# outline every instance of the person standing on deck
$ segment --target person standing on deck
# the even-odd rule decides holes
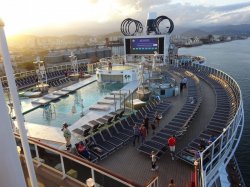
[[[135,146],[136,138],[138,143],[139,143],[140,130],[137,124],[136,123],[133,127],[134,135],[133,142],[133,146]]]
[[[185,76],[182,80],[183,87],[186,88],[187,84],[187,80],[188,81],[186,77]]]
[[[169,184],[168,187],[176,187],[176,186],[173,179],[171,179]]]
[[[147,115],[145,115],[144,120],[144,125],[147,131],[147,135],[149,132],[149,119]]]
[[[159,128],[161,117],[162,119],[162,115],[160,114],[156,111],[155,116],[155,120]]]
[[[140,134],[142,141],[142,143],[143,145],[146,138],[147,134],[147,130],[144,125],[143,123],[140,128]]]
[[[168,140],[168,144],[170,151],[170,155],[171,153],[172,160],[174,160],[175,152],[176,140],[175,135],[172,135]]]
[[[151,170],[154,171],[158,169],[158,166],[156,164],[157,159],[156,155],[154,151],[152,151],[150,156],[151,158],[151,162],[152,166]]]
[[[71,146],[72,146],[71,143],[71,133],[68,128],[68,124],[66,123],[63,124],[62,132],[63,130],[63,135],[66,141],[66,150],[70,150]]]
[[[156,123],[155,120],[154,121],[151,125],[152,130],[152,134],[155,134],[156,125],[154,124]]]

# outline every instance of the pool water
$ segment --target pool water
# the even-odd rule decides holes
[[[57,127],[61,127],[62,123],[66,122],[72,124],[81,118],[82,111],[86,113],[91,105],[95,104],[99,100],[112,91],[121,89],[125,85],[121,83],[117,83],[101,84],[97,82],[94,82],[82,88],[71,94],[67,97],[62,98],[61,97],[59,101],[50,103],[51,113],[48,106],[44,107],[40,107],[24,115],[25,121],[27,122]]]

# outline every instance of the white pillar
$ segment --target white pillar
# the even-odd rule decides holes
[[[28,172],[29,174],[32,187],[38,187],[35,173],[31,155],[30,151],[24,123],[24,118],[22,114],[20,102],[18,95],[14,74],[11,63],[10,58],[9,52],[5,35],[4,30],[4,24],[2,20],[0,20],[0,48],[2,53],[5,71],[8,82],[11,98],[12,96],[13,105],[16,116],[18,126],[20,134],[22,145],[24,151],[25,159],[27,166]],[[4,151],[5,148],[1,150]],[[3,143],[2,141],[1,144]]]
[[[0,112],[0,117],[1,121],[0,128],[0,143],[1,141],[0,148],[0,176],[1,186],[4,187],[18,186],[19,187],[26,187],[26,185],[23,172],[22,170],[20,161],[18,155],[15,141],[12,130],[12,126],[8,112],[8,109],[4,98],[4,94],[1,81],[0,82],[0,105],[1,103]]]

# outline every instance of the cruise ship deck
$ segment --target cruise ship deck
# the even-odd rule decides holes
[[[194,180],[192,176],[195,170],[193,165],[192,154],[189,154],[189,159],[184,155],[188,154],[185,150],[186,148],[198,150],[198,137],[202,137],[208,140],[211,133],[217,137],[227,128],[226,124],[221,125],[220,118],[218,125],[211,125],[214,117],[215,116],[220,103],[216,89],[209,78],[205,79],[196,68],[189,67],[188,69],[178,68],[166,68],[166,72],[169,74],[179,82],[183,76],[189,76],[190,80],[194,79],[200,102],[193,114],[185,129],[180,136],[177,137],[176,156],[175,160],[172,160],[168,149],[161,153],[160,158],[157,162],[159,169],[156,171],[151,171],[151,161],[149,155],[139,151],[141,144],[138,144],[134,147],[131,139],[124,145],[113,151],[104,158],[98,161],[94,165],[85,160],[83,160],[72,155],[74,151],[68,155],[68,152],[57,150],[60,155],[66,154],[74,160],[83,164],[90,164],[90,166],[99,168],[100,166],[108,173],[126,181],[133,186],[146,186],[157,178],[157,186],[163,187],[167,185],[172,177],[173,178],[177,186],[183,186],[190,185],[190,182]],[[168,127],[167,125],[175,118],[182,109],[186,102],[189,98],[188,94],[189,88],[182,91],[178,96],[167,99],[167,102],[171,103],[171,106],[163,117],[160,122],[160,126],[156,128],[155,134],[152,134],[152,129],[149,130],[149,134],[146,139],[150,141],[160,132]],[[233,95],[232,89],[223,82],[223,84],[218,84],[220,91],[218,92],[224,92],[229,93],[228,97],[233,104],[229,108],[228,122],[233,117],[237,108],[237,97]],[[110,186],[108,182],[103,177],[99,178],[97,176],[96,182],[106,186]],[[130,117],[130,115],[126,115],[126,116],[112,123],[113,125],[121,121]],[[72,166],[78,173],[82,173],[80,164],[79,166]],[[43,165],[49,155],[45,155],[41,157],[43,161],[38,163]],[[42,170],[36,169],[38,176],[44,174]],[[48,142],[40,141],[47,144],[42,146],[49,149]],[[56,149],[61,149],[61,144],[55,144]],[[167,139],[171,134],[167,134],[165,140],[166,144],[165,147],[167,147]],[[68,180],[62,180],[62,185],[65,181],[65,186],[67,186]],[[68,176],[67,179],[73,179],[76,177]],[[40,177],[41,183],[43,183],[43,177]],[[211,183],[217,183],[220,178]],[[132,129],[133,124],[129,123]],[[192,71],[198,75],[192,74]],[[207,74],[206,76],[211,76],[211,74]],[[101,128],[97,133],[103,130]],[[219,80],[212,76],[215,80]],[[215,145],[214,150],[217,149]],[[79,179],[83,182],[85,180]]]
[[[66,116],[68,121],[74,118],[72,114],[76,113],[76,103],[81,104],[82,114],[77,122],[69,128],[72,133],[72,147],[68,146],[66,151],[63,141],[58,142],[54,139],[48,139],[40,133],[40,137],[29,137],[27,143],[22,113],[18,103],[17,87],[24,89],[42,82],[39,87],[44,85],[44,78],[46,74],[46,88],[61,86],[65,83],[73,81],[65,77],[64,70],[68,71],[68,67],[48,71],[48,77],[43,69],[40,73],[18,77],[13,77],[12,69],[7,62],[7,78],[0,78],[4,88],[9,87],[10,93],[14,95],[13,102],[19,124],[19,133],[14,133],[16,142],[3,133],[2,135],[7,141],[6,147],[11,144],[13,149],[3,156],[11,155],[12,160],[19,164],[15,148],[16,145],[22,162],[27,185],[31,183],[36,183],[33,171],[32,162],[34,164],[39,186],[86,186],[123,187],[166,187],[173,178],[177,187],[191,186],[200,187],[211,187],[235,185],[226,170],[228,164],[233,158],[241,137],[244,125],[244,114],[242,96],[240,88],[234,79],[222,71],[193,62],[185,63],[179,62],[170,43],[170,35],[174,28],[173,22],[169,17],[150,14],[145,36],[141,35],[144,27],[141,22],[129,18],[124,20],[121,25],[121,31],[124,35],[124,43],[126,64],[135,63],[139,64],[132,74],[123,75],[123,71],[118,72],[115,80],[122,83],[126,82],[129,90],[125,95],[122,90],[111,93],[105,98],[98,97],[93,99],[97,104],[90,106],[87,114],[83,115],[83,100],[74,95],[75,100],[70,100],[64,105],[72,107],[70,116],[63,112],[57,119],[59,126]],[[155,118],[156,111],[163,115],[154,134],[151,128],[144,144],[137,142],[133,146],[134,131],[133,127],[135,123],[142,124],[145,115],[149,116],[150,127]],[[145,84],[150,84],[150,72],[158,73],[156,79],[168,77],[176,81],[172,86],[169,82],[173,97],[167,97],[166,89],[149,98],[150,86],[148,86],[148,92],[144,92]],[[174,159],[170,157],[167,141],[172,135],[176,135],[177,143]],[[137,109],[133,108],[133,100],[142,93],[150,99]],[[90,153],[89,157],[81,156],[75,147],[79,141],[83,141]],[[152,172],[150,156],[153,150],[156,154],[158,170]],[[77,60],[72,58],[70,70],[73,69],[74,81],[78,77]],[[63,89],[64,92],[73,92],[84,85],[84,81]],[[11,124],[7,112],[7,106],[5,111],[4,120],[9,126],[4,130],[12,134]],[[170,24],[167,31],[161,31],[159,25],[162,20],[168,20]],[[81,64],[82,71],[87,73],[87,67],[91,65],[92,73],[95,66],[91,64]],[[131,21],[137,26],[135,33],[130,33]],[[107,61],[110,68],[108,75],[112,75],[112,61]],[[126,102],[130,97],[132,108],[126,107]],[[38,100],[38,105],[44,105],[50,101]],[[44,106],[45,112],[52,116],[53,112]],[[236,185],[245,186],[244,181],[236,181]],[[145,71],[143,65],[148,66],[148,78]],[[30,180],[28,178],[25,161],[29,170]],[[58,96],[46,95],[52,100]],[[56,126],[57,132],[56,137],[60,131],[60,127]],[[51,133],[48,127],[43,133]],[[99,71],[96,75],[97,78],[102,76]],[[187,83],[181,82],[185,76]],[[121,65],[125,63],[121,57]],[[2,54],[8,54],[8,49]],[[162,83],[157,88],[162,89]],[[38,59],[36,63],[43,63]],[[35,114],[32,118],[39,118]],[[94,81],[92,77],[89,83]],[[87,185],[88,181],[93,184]],[[24,182],[21,176],[20,181]],[[152,31],[156,35],[151,35]],[[155,92],[154,88],[150,91]]]

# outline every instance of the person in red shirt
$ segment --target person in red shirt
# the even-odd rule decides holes
[[[142,141],[142,143],[143,145],[146,138],[147,134],[147,129],[146,129],[144,124],[142,124],[140,128],[140,134]]]
[[[175,151],[176,141],[175,135],[172,135],[168,140],[168,144],[170,151],[170,155],[171,153],[172,160],[174,160]]]

